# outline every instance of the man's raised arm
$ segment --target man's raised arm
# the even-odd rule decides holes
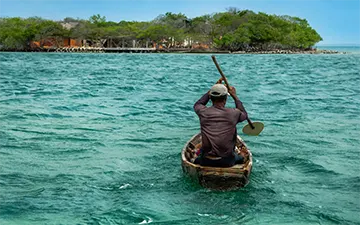
[[[234,100],[236,108],[240,110],[241,111],[240,120],[241,121],[243,121],[247,119],[248,117],[247,113],[242,103],[238,97],[237,97],[236,93],[236,89],[233,87],[231,87],[229,91],[229,93],[232,97]]]
[[[195,112],[197,113],[200,109],[206,108],[206,105],[210,99],[210,96],[208,92],[206,92],[194,105],[193,107]]]

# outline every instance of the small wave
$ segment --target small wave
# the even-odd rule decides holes
[[[38,97],[42,98],[44,96],[58,96],[62,94],[63,92],[59,90],[51,90],[47,91],[38,91],[31,93],[27,93],[25,94],[30,94],[34,97]]]
[[[65,115],[56,113],[47,113],[49,114],[45,113],[25,113],[24,116],[30,117],[47,118],[71,118],[72,116]]]
[[[174,102],[175,100],[176,99],[167,98],[163,98],[163,99],[156,97],[157,98],[145,99],[143,100],[146,102]]]
[[[84,137],[67,136],[56,136],[58,137],[54,137],[54,139],[59,140],[71,141],[80,142],[97,142],[98,140],[96,139]]]
[[[125,184],[119,187],[119,189],[126,189],[132,187],[132,185],[131,185],[127,183],[128,184]]]
[[[139,223],[140,224],[148,224],[154,221],[149,217],[146,217],[148,218]]]
[[[133,86],[121,86],[119,87],[116,88],[122,90],[127,91],[134,91],[137,89]]]
[[[12,155],[12,154],[8,152],[0,151],[0,155],[5,155],[9,156]],[[0,145],[1,148],[13,148],[13,146],[7,145]]]
[[[153,138],[146,138],[142,139],[136,138],[125,138],[121,140],[126,141],[137,142],[144,143],[153,143],[165,141],[172,141],[175,139],[173,138],[159,137],[155,137]]]
[[[211,214],[203,213],[205,214],[199,213],[197,213],[198,216],[205,217],[212,217],[218,219],[225,219],[230,217],[227,215],[221,215]],[[242,217],[243,217],[246,215],[242,213]]]
[[[70,98],[76,98],[74,99],[81,98],[94,97],[98,97],[98,95],[96,94],[91,93],[87,92],[83,92],[81,93],[77,93],[70,96]]]
[[[97,151],[93,148],[88,148],[84,147],[82,148],[77,148],[75,149],[73,148],[65,150],[52,151],[52,154],[57,155],[81,155],[83,159],[88,158],[85,156],[83,156],[83,154],[91,152],[95,153]]]
[[[118,101],[122,101],[129,100],[127,98],[117,97],[113,98],[113,99]]]
[[[349,225],[354,224],[353,221],[348,221],[345,219],[341,217],[336,215],[333,213],[319,212],[315,212],[317,213],[311,213],[322,221],[327,221],[327,223],[332,223],[336,224]]]
[[[312,174],[318,176],[320,176],[320,174],[327,175],[340,175],[340,174],[332,170],[327,169],[324,167],[313,162],[309,159],[306,159],[293,156],[285,156],[281,158],[279,158],[278,163],[287,165],[291,167],[295,167],[299,169],[301,171],[305,173]]]
[[[49,131],[44,131],[32,130],[24,128],[14,128],[10,130],[14,131],[18,131],[26,133],[30,133],[42,135],[57,135],[57,133]]]
[[[85,127],[73,127],[72,129],[76,130],[87,131],[101,132],[102,130],[97,129],[93,128]]]
[[[334,176],[336,177],[332,177],[331,182],[327,185],[323,185],[322,188],[327,189],[333,190],[335,191],[339,190],[353,192],[357,193],[359,189],[360,191],[360,177],[352,177],[338,176]]]
[[[19,120],[23,120],[27,119],[27,117],[23,115],[12,114],[8,114],[10,115],[7,115],[0,117],[0,120],[4,120],[2,121],[9,120],[16,120],[14,121]]]
[[[34,185],[34,183],[32,183],[40,177],[37,177],[26,174],[19,172],[13,172],[15,173],[10,173],[0,174],[0,179],[5,187],[7,186],[10,187],[15,186],[19,187],[23,187],[25,188]]]
[[[66,106],[53,106],[55,107],[51,107],[56,110],[67,111],[72,111],[72,109],[70,107]]]
[[[45,191],[45,188],[43,187],[41,187],[36,189],[25,191],[24,191],[18,194],[25,196],[32,197],[40,195],[41,193]]]

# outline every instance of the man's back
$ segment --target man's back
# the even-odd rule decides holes
[[[225,104],[226,100],[222,104],[214,105],[210,107],[206,107],[206,105],[210,99],[209,93],[205,93],[194,105],[194,109],[199,117],[200,121],[202,137],[202,147],[204,156],[229,157],[233,155],[233,151],[235,147],[236,137],[237,135],[236,124],[246,119],[247,117],[247,113],[240,110],[240,105],[243,109],[241,101],[237,98],[233,100],[235,100],[236,108],[225,108]]]
[[[202,144],[203,154],[213,156],[227,157],[231,156],[233,151],[235,147],[236,138],[237,134],[236,125],[239,121],[239,119],[241,112],[240,110],[232,108],[220,108],[213,106],[210,107],[200,108],[196,111],[200,119],[202,138]]]

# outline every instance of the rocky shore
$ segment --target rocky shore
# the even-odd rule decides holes
[[[252,51],[246,52],[248,51],[244,51],[230,52],[233,54],[346,54],[346,52],[342,52],[330,50],[322,50],[313,49],[309,50],[278,50],[260,51]]]
[[[314,48],[315,49],[265,49],[267,50],[261,49],[251,48],[245,51],[231,51],[225,50],[205,49],[192,49],[187,51],[190,53],[216,53],[235,54],[345,54],[348,52],[342,52],[331,50],[322,50]]]
[[[90,47],[62,47],[60,48],[37,48],[29,49],[22,51],[15,51],[18,52],[51,52],[84,53],[207,53],[232,54],[345,54],[348,52],[342,52],[330,50],[309,49],[307,50],[285,50],[281,49],[265,50],[252,49],[245,51],[234,51],[211,49],[200,49],[178,48],[163,49],[149,48],[112,48]],[[0,51],[10,51],[8,50],[0,49]]]

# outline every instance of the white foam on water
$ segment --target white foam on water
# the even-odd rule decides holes
[[[149,220],[146,220],[146,219],[139,223],[140,224],[148,224],[154,221],[149,217],[146,218]]]
[[[125,184],[121,186],[120,185],[119,189],[124,189],[132,186],[129,184]]]

